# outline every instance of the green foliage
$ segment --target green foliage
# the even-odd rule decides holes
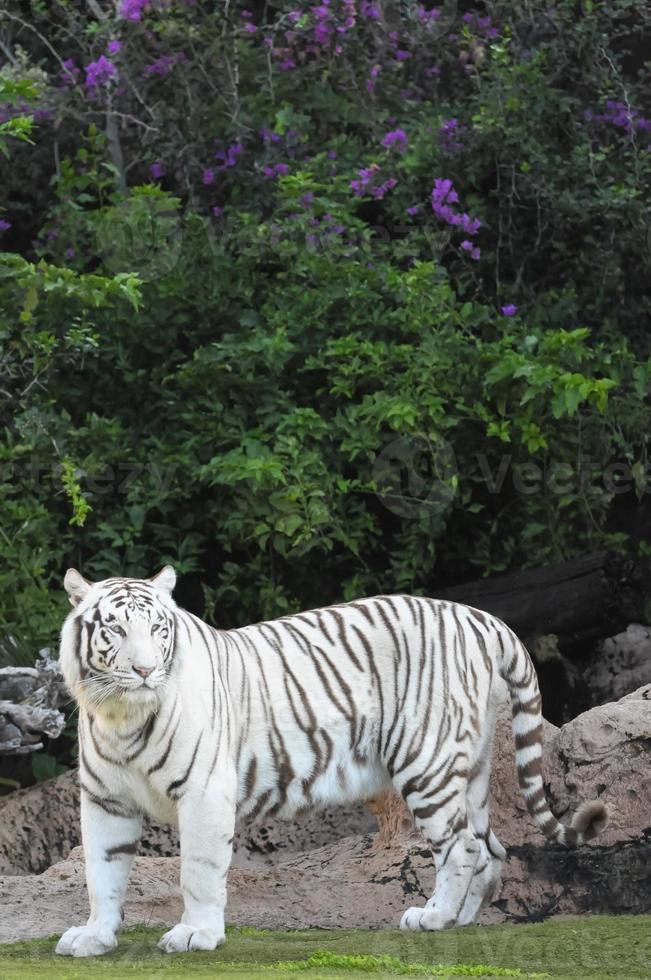
[[[52,642],[65,610],[59,583],[67,565],[80,565],[91,578],[120,573],[147,575],[169,560],[179,569],[179,600],[223,626],[362,594],[399,590],[432,593],[455,580],[573,556],[586,549],[627,544],[617,517],[623,491],[630,511],[648,493],[649,359],[648,229],[651,164],[643,126],[649,67],[640,54],[649,30],[648,14],[631,0],[592,5],[588,14],[565,0],[557,4],[486,4],[497,32],[483,35],[472,21],[424,28],[417,3],[401,3],[393,24],[360,18],[333,46],[314,49],[312,15],[306,11],[287,41],[289,3],[255,8],[256,31],[247,33],[233,4],[211,13],[185,4],[149,5],[142,22],[95,18],[83,4],[30,5],[35,32],[18,32],[22,50],[0,94],[25,121],[42,109],[35,147],[13,141],[2,206],[13,220],[13,251],[0,255],[0,468],[0,630],[6,650]],[[458,228],[431,210],[432,184],[453,177],[461,212],[481,220],[474,260]],[[115,79],[90,93],[82,72],[119,35]],[[350,185],[371,167],[396,184],[373,196]],[[405,129],[405,146],[385,145],[387,130]],[[408,57],[398,58],[388,28],[394,27]],[[441,127],[452,119],[459,146],[443,137]],[[606,113],[608,99],[628,107],[619,118]],[[78,76],[61,74],[67,58],[74,58]],[[174,68],[151,71],[163,54]],[[278,67],[293,54],[295,70]]]
[[[10,154],[9,145],[10,140],[13,139],[31,144],[31,136],[33,128],[33,119],[30,115],[21,113],[0,123],[0,153],[8,158]],[[35,100],[38,96],[38,87],[28,79],[13,80],[5,76],[0,71],[0,104],[4,103],[14,105],[24,100]]]
[[[72,372],[82,367],[87,357],[101,348],[100,315],[122,306],[137,309],[139,280],[128,272],[111,277],[95,274],[84,274],[43,261],[30,263],[17,254],[0,253],[0,335],[3,383],[0,392],[0,415],[4,436],[0,449],[2,526],[0,530],[0,624],[2,657],[27,644],[31,645],[33,662],[38,647],[54,642],[56,623],[65,607],[57,582],[54,597],[50,588],[53,573],[59,573],[61,554],[60,523],[83,526],[89,507],[76,476],[75,464],[65,450],[66,433],[74,424],[74,412],[68,412],[59,396]]]
[[[32,769],[33,775],[37,783],[45,781],[61,774],[66,771],[66,767],[59,764],[56,757],[45,752],[41,752],[32,755]]]

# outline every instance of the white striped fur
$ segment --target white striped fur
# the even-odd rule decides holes
[[[180,827],[181,883],[186,907],[181,921],[158,944],[168,952],[213,948],[224,940],[224,905],[235,818],[270,812],[288,818],[300,809],[369,798],[390,787],[401,793],[432,850],[437,870],[436,892],[423,908],[407,909],[400,924],[407,929],[434,929],[473,922],[497,889],[505,852],[490,828],[488,806],[491,748],[500,677],[510,690],[519,778],[529,811],[546,835],[561,844],[576,845],[595,835],[605,823],[605,809],[598,803],[583,805],[570,828],[561,825],[548,810],[542,781],[540,697],[535,672],[525,648],[503,622],[469,607],[437,600],[400,596],[364,599],[229,631],[216,631],[177,606],[172,597],[175,575],[169,566],[151,580],[111,579],[92,585],[71,569],[65,582],[73,607],[61,631],[61,665],[67,682],[79,703],[81,814],[91,912],[87,925],[69,929],[58,943],[57,953],[79,956],[96,955],[115,948],[121,923],[121,907],[144,812]]]

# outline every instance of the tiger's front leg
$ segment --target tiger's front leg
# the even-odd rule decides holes
[[[59,940],[55,952],[60,955],[83,957],[101,955],[111,951],[118,945],[118,934],[122,924],[122,907],[130,871],[141,833],[141,818],[130,810],[129,805],[116,799],[88,794],[82,787],[81,796],[81,824],[87,883],[91,907],[90,916],[86,924],[68,929]]]
[[[178,807],[181,859],[181,885],[184,901],[184,910],[182,921],[165,934],[157,945],[167,953],[211,950],[224,941],[224,909],[226,901],[226,879],[231,860],[235,818],[235,805],[234,794],[229,798],[222,789],[213,789],[209,786],[207,791],[188,789],[179,800]]]

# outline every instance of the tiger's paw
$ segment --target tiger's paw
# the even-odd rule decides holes
[[[168,953],[186,952],[196,950],[212,950],[225,941],[224,932],[216,928],[206,927],[201,928],[179,923],[166,933],[162,937],[158,944],[159,948]]]
[[[402,917],[400,924],[400,928],[404,930],[417,931],[436,931],[455,925],[454,921],[446,920],[438,913],[434,909],[425,907],[413,907],[406,910]]]
[[[55,949],[55,954],[79,957],[86,957],[104,955],[117,947],[118,943],[117,935],[110,929],[91,924],[84,926],[70,928],[62,935]]]

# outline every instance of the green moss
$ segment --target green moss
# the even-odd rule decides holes
[[[172,980],[219,975],[274,980],[300,972],[315,978],[340,978],[349,973],[372,974],[375,980],[399,976],[434,976],[529,977],[544,974],[559,980],[648,980],[651,957],[651,916],[589,916],[550,921],[535,925],[472,927],[436,933],[407,933],[394,930],[371,931],[349,930],[266,931],[246,927],[229,929],[227,943],[214,952],[167,956],[155,948],[162,931],[138,927],[126,931],[115,954],[93,960],[76,960],[54,956],[55,939],[35,940],[0,947],[0,979],[5,980],[118,980]]]
[[[385,954],[380,956],[341,954],[319,949],[306,960],[278,962],[270,968],[276,970],[308,970],[330,968],[346,971],[359,971],[376,973],[385,972],[396,975],[423,976],[525,977],[521,970],[482,965],[471,965],[463,964],[453,965],[409,963],[396,957]],[[545,977],[549,974],[527,974],[531,977]]]

